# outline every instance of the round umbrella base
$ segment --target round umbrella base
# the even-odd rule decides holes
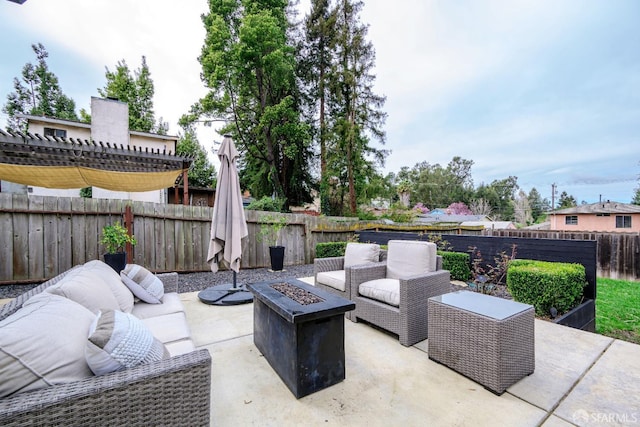
[[[210,287],[198,293],[198,297],[200,301],[206,304],[223,306],[244,304],[253,302],[253,294],[243,285],[238,285],[235,287],[230,283]]]

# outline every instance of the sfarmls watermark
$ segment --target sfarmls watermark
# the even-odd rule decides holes
[[[623,412],[619,413],[615,412],[590,412],[581,409],[574,412],[573,417],[573,421],[577,424],[585,424],[589,423],[600,424],[608,423],[623,424],[640,423],[640,413],[632,412]]]

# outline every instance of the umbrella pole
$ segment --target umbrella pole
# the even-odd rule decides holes
[[[237,288],[237,274],[235,270],[233,270],[233,287],[234,289]]]

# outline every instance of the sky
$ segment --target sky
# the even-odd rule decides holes
[[[419,161],[446,166],[456,155],[474,162],[471,172],[476,186],[513,176],[527,194],[534,186],[544,198],[552,199],[552,184],[556,184],[556,202],[561,192],[574,196],[578,203],[607,200],[630,203],[640,174],[640,0],[422,0],[366,0],[360,19],[369,25],[369,37],[376,51],[376,93],[386,96],[386,145],[377,147],[391,150],[382,172],[398,172],[402,166],[414,167]],[[106,84],[105,67],[114,70],[117,62],[124,59],[132,70],[139,68],[144,54],[155,86],[154,113],[170,124],[169,134],[179,134],[178,118],[206,93],[198,60],[205,34],[200,15],[207,12],[206,0],[28,0],[22,5],[0,0],[0,104],[13,89],[12,82],[27,62],[36,62],[30,44],[42,42],[49,53],[48,68],[57,76],[63,92],[75,100],[77,108],[90,109],[90,99]],[[210,150],[221,137],[210,127],[198,129],[200,143]],[[309,0],[301,1],[301,14],[308,14]],[[0,126],[4,127],[7,116],[0,112]]]

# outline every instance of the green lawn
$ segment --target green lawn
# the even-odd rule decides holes
[[[596,312],[596,325],[597,333],[611,337],[631,342],[640,344],[640,283],[601,278],[597,278],[597,285]]]

